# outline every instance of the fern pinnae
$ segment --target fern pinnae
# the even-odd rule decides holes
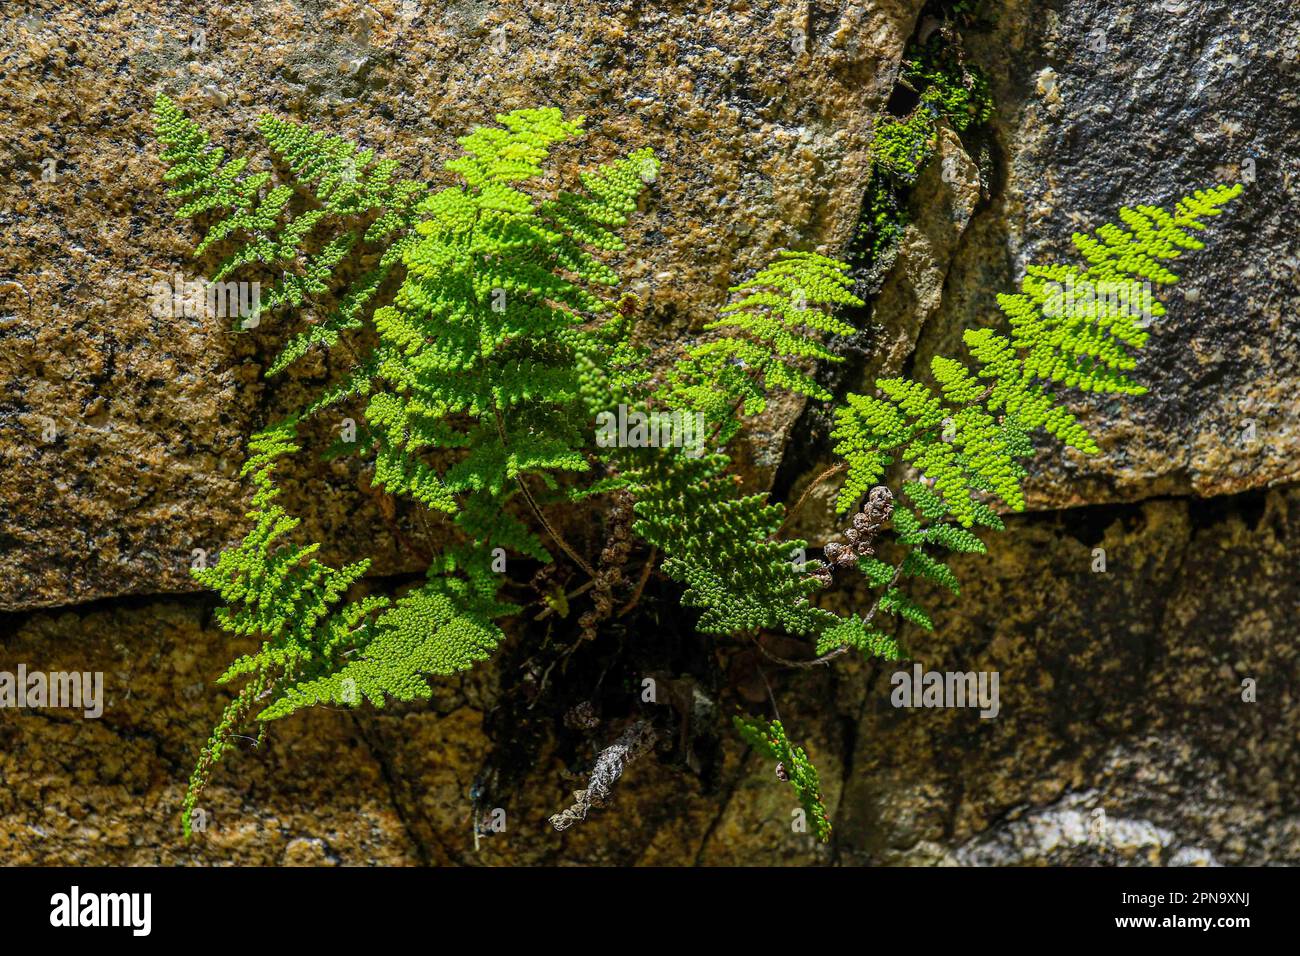
[[[766,726],[737,714],[733,719],[733,724],[743,740],[775,764],[775,773],[778,778],[792,787],[805,813],[811,822],[814,835],[822,843],[829,843],[832,830],[822,795],[818,773],[803,748],[792,745],[780,720],[773,720]]]
[[[276,375],[317,344],[332,347],[371,310],[379,345],[301,416],[352,396],[369,396],[362,442],[373,456],[374,483],[448,513],[468,540],[433,563],[425,583],[392,601],[378,596],[347,602],[344,593],[366,571],[367,561],[334,570],[315,559],[318,546],[285,544],[299,522],[274,503],[273,458],[296,450],[296,418],[254,437],[245,474],[255,486],[252,528],[241,545],[199,577],[227,602],[217,617],[233,633],[262,637],[262,648],[235,661],[221,679],[247,682],[202,754],[186,803],[187,816],[227,744],[228,730],[246,719],[274,720],[311,704],[411,700],[429,696],[428,676],[454,673],[488,657],[503,637],[493,620],[521,609],[496,597],[502,577],[483,563],[497,546],[544,561],[551,557],[536,534],[510,511],[516,500],[527,500],[554,541],[566,547],[532,500],[526,477],[558,488],[552,474],[587,470],[577,354],[598,354],[598,335],[586,322],[613,305],[600,290],[616,284],[617,276],[599,255],[622,248],[618,234],[658,165],[647,149],[583,175],[581,190],[538,201],[516,186],[541,175],[551,146],[581,134],[581,121],[565,121],[558,110],[525,110],[499,116],[500,127],[479,128],[461,140],[467,154],[447,164],[465,183],[430,194],[422,185],[391,178],[395,167],[337,137],[319,136],[298,125],[265,117],[258,126],[293,178],[261,197],[269,175],[241,178],[246,163],[228,163],[170,101],[160,98],[158,130],[189,203],[187,214],[233,204],[237,216],[209,234],[211,242],[250,238],[221,270],[293,257],[300,268],[281,277],[262,308],[299,307],[331,289],[333,273],[360,242],[387,242],[378,265],[346,289],[333,316],[291,337],[268,371]],[[295,219],[287,212],[294,190],[307,198],[308,210]],[[399,268],[401,281],[392,297],[380,297],[386,281]],[[435,452],[458,455],[449,465],[425,456]],[[316,252],[304,251],[329,227]]]
[[[664,554],[663,573],[687,586],[682,603],[704,609],[696,628],[706,633],[754,633],[763,628],[815,636],[842,620],[809,600],[820,584],[795,557],[808,545],[804,540],[777,540],[786,513],[780,504],[768,504],[764,495],[739,495],[727,471],[728,456],[703,451],[716,443],[725,445],[740,427],[740,416],[758,414],[765,406],[767,389],[783,388],[815,397],[824,393],[794,362],[807,358],[839,359],[821,345],[825,334],[850,334],[854,328],[833,317],[835,307],[861,303],[851,292],[846,265],[812,252],[781,252],[773,263],[731,290],[737,297],[710,328],[727,334],[688,349],[657,387],[642,396],[646,404],[700,417],[700,430],[711,432],[692,456],[680,450],[622,450],[618,469],[636,501],[634,531]]]
[[[960,592],[948,555],[984,552],[978,529],[1003,530],[1001,511],[1021,511],[1033,434],[1043,431],[1084,453],[1097,453],[1097,442],[1059,396],[1064,389],[1140,396],[1136,356],[1163,307],[1146,288],[1176,281],[1172,266],[1240,187],[1200,190],[1166,211],[1151,205],[1122,209],[1118,222],[1073,238],[1083,263],[1031,266],[1015,293],[998,297],[1006,326],[965,332],[966,359],[934,357],[924,378],[881,377],[872,394],[849,394],[834,411],[836,465],[816,481],[843,474],[836,504],[849,523],[820,559],[805,560],[803,539],[781,539],[791,513],[765,495],[743,492],[726,449],[775,391],[832,402],[816,369],[841,360],[835,338],[856,332],[837,311],[859,305],[848,265],[812,252],[785,252],[737,286],[702,335],[665,364],[635,334],[639,300],[617,291],[621,234],[660,168],[651,150],[639,150],[583,173],[573,191],[553,191],[544,180],[554,148],[582,137],[584,124],[553,109],[516,110],[459,138],[463,153],[445,165],[457,181],[440,189],[396,177],[397,165],[352,142],[269,116],[258,122],[284,182],[230,159],[164,95],[154,109],[168,180],[185,216],[216,217],[198,247],[233,246],[216,275],[254,266],[279,274],[261,309],[314,312],[318,320],[287,335],[267,374],[277,375],[315,348],[352,350],[344,337],[369,326],[375,343],[350,357],[350,370],[297,414],[253,437],[244,474],[254,489],[244,541],[195,576],[221,597],[220,626],[260,644],[230,664],[220,681],[243,684],[202,751],[185,798],[186,821],[236,730],[321,704],[377,706],[430,697],[429,677],[455,674],[489,657],[505,637],[497,621],[522,609],[503,599],[498,555],[508,552],[543,564],[562,554],[588,578],[594,609],[578,618],[583,638],[610,616],[613,577],[567,542],[546,509],[613,493],[611,526],[638,534],[664,574],[682,588],[681,603],[699,610],[697,631],[761,641],[767,631],[804,636],[814,657],[780,664],[817,667],[850,650],[888,660],[904,657],[907,628],[934,629],[934,619],[911,592],[916,582]],[[280,505],[273,473],[277,458],[298,451],[297,423],[329,406],[354,399],[363,410],[351,451],[370,469],[372,487],[444,514],[450,541],[435,552],[423,582],[398,595],[350,597],[370,563],[328,566],[315,543],[297,543],[298,520]],[[953,64],[917,62],[924,85],[912,129],[885,130],[875,161],[906,180],[913,148],[942,115],[959,127],[986,116],[987,95],[977,76],[948,83]],[[738,723],[741,735],[778,762],[823,840],[830,833],[815,769],[779,724]],[[615,406],[693,423],[690,442],[592,443],[592,420]],[[865,610],[843,614],[819,606],[818,593],[842,572],[860,573],[870,596]],[[337,276],[358,259],[367,265],[344,283]]]
[[[1165,312],[1163,306],[1145,293],[1144,283],[1170,284],[1178,279],[1165,263],[1203,245],[1193,234],[1241,192],[1240,184],[1197,191],[1179,202],[1172,214],[1152,205],[1120,210],[1122,225],[1106,224],[1091,234],[1075,233],[1073,241],[1088,267],[1065,265],[1030,266],[1017,295],[999,295],[999,303],[1011,329],[1010,336],[987,328],[966,331],[962,337],[974,361],[973,368],[952,358],[935,357],[929,366],[935,386],[902,378],[878,379],[878,395],[850,395],[836,413],[836,450],[848,467],[836,502],[841,511],[850,510],[896,463],[912,467],[924,480],[905,482],[903,492],[922,513],[922,518],[905,506],[894,510],[894,526],[900,544],[914,548],[897,567],[899,573],[927,578],[953,590],[957,579],[918,545],[933,544],[958,552],[983,551],[983,545],[970,529],[977,525],[1002,530],[995,506],[1018,512],[1026,507],[1021,482],[1027,473],[1022,463],[1033,451],[1029,436],[1039,428],[1087,455],[1100,451],[1094,439],[1048,387],[1073,387],[1085,391],[1141,395],[1146,389],[1127,377],[1137,364],[1132,351],[1146,345],[1148,320]],[[877,608],[925,628],[933,626],[925,612],[891,584],[877,600]]]

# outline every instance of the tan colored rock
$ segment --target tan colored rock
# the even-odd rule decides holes
[[[259,751],[245,744],[218,769],[202,801],[208,827],[186,846],[178,833],[178,808],[193,758],[226,698],[210,682],[239,647],[208,624],[201,599],[180,598],[74,612],[33,611],[0,637],[0,670],[95,669],[104,672],[107,701],[102,719],[87,720],[66,711],[0,710],[0,857],[11,863],[238,863],[267,865],[518,864],[1117,863],[1295,863],[1300,861],[1291,784],[1299,771],[1294,611],[1300,604],[1300,491],[1293,488],[1206,502],[1168,501],[1013,520],[1007,533],[990,537],[990,554],[954,562],[965,589],[959,600],[926,594],[936,632],[908,631],[907,642],[926,670],[997,670],[1000,713],[989,721],[966,709],[895,709],[890,702],[895,665],[843,658],[832,671],[781,671],[766,663],[788,730],[817,763],[835,832],[831,848],[791,831],[794,793],[722,726],[719,777],[711,786],[648,755],[628,765],[610,803],[560,835],[546,822],[583,783],[584,753],[565,758],[555,749],[560,719],[540,721],[541,753],[516,789],[498,796],[507,829],[474,843],[470,795],[491,749],[483,725],[508,675],[501,660],[453,681],[436,681],[431,703],[354,713],[320,708],[277,722]],[[729,651],[723,662],[730,675],[755,663]],[[1095,547],[1106,549],[1106,572],[1092,572]],[[1241,699],[1245,679],[1256,681],[1256,702]],[[723,716],[740,700],[726,694],[718,703]],[[1106,819],[1105,841],[1095,837],[1099,808]]]
[[[64,711],[0,710],[0,857],[11,863],[351,865],[365,864],[1300,863],[1294,800],[1300,492],[1295,487],[1295,235],[1289,210],[1295,129],[1271,121],[1296,95],[1285,74],[1287,11],[1271,0],[1211,1],[1204,19],[1237,62],[1186,56],[1185,28],[1143,5],[1071,0],[1046,12],[1025,0],[968,43],[994,76],[999,112],[993,198],[965,225],[951,211],[973,208],[969,166],[950,195],[936,165],[923,178],[900,262],[875,307],[884,347],[869,361],[891,372],[953,348],[962,328],[985,323],[1025,262],[1062,251],[1069,230],[1102,221],[1119,202],[1168,197],[1207,178],[1240,176],[1249,157],[1262,177],[1193,261],[1203,278],[1177,298],[1142,367],[1156,388],[1146,398],[1077,406],[1105,439],[1100,459],[1048,453],[1035,467],[1030,507],[1069,509],[1013,519],[986,556],[957,560],[962,596],[926,595],[938,628],[905,636],[926,669],[999,672],[1000,716],[890,706],[892,664],[842,659],[833,672],[778,672],[750,651],[719,649],[719,714],[767,699],[757,668],[771,674],[787,727],[818,763],[836,833],[830,849],[789,830],[794,795],[724,727],[705,774],[645,758],[629,766],[610,804],[561,835],[545,822],[582,786],[586,759],[541,707],[522,781],[496,795],[507,829],[474,842],[471,795],[502,732],[489,733],[520,661],[503,659],[435,687],[430,703],[355,713],[320,708],[278,723],[261,749],[243,748],[220,767],[203,801],[205,829],[185,845],[176,816],[191,764],[228,694],[210,683],[239,648],[210,625],[207,597],[162,596],[0,616],[0,668],[102,671],[109,698],[98,721]],[[329,370],[308,364],[302,381],[264,386],[259,374],[277,336],[228,336],[198,322],[159,322],[147,314],[147,283],[180,267],[193,234],[170,224],[146,123],[153,89],[173,92],[236,149],[262,107],[359,136],[433,177],[457,132],[501,109],[552,102],[588,114],[593,158],[651,141],[670,165],[638,226],[627,268],[667,332],[682,333],[706,319],[727,284],[783,243],[839,250],[852,226],[874,116],[919,4],[900,2],[813,20],[806,55],[786,56],[800,6],[747,5],[596,17],[592,3],[429,9],[425,3],[284,3],[266,5],[110,4],[20,16],[4,26],[0,100],[14,121],[2,144],[7,274],[0,279],[0,461],[9,477],[0,496],[0,607],[28,607],[188,589],[190,553],[238,537],[243,490],[232,476],[248,431],[297,403]],[[290,484],[295,504],[339,557],[375,554],[382,572],[405,566],[382,530],[381,507],[345,474],[304,464]],[[742,464],[758,485],[803,438],[796,402],[775,407]],[[1101,22],[1112,54],[1099,60],[1086,41]]]
[[[247,334],[228,333],[222,320],[156,319],[148,313],[149,289],[159,278],[201,275],[187,259],[195,227],[174,221],[175,202],[164,198],[149,112],[154,93],[166,90],[235,153],[253,147],[256,115],[267,110],[358,139],[403,163],[405,173],[441,181],[457,135],[507,109],[550,104],[587,117],[586,161],[604,161],[620,151],[650,144],[666,163],[661,181],[633,228],[623,272],[669,334],[710,318],[728,286],[784,246],[840,252],[851,233],[864,180],[873,118],[883,101],[921,0],[897,0],[809,18],[805,5],[775,0],[747,4],[707,3],[678,9],[629,3],[616,10],[590,0],[538,4],[281,3],[93,3],[26,13],[4,27],[0,97],[7,120],[0,218],[7,248],[0,292],[0,461],[11,480],[0,494],[0,607],[55,605],[117,595],[188,591],[192,550],[216,551],[238,537],[244,490],[233,478],[248,432],[302,403],[327,372],[318,360],[289,381],[265,384],[259,374],[284,332],[274,323]],[[376,503],[342,475],[304,469],[295,496],[311,533],[351,558],[371,553],[378,573],[409,567],[388,537],[373,534],[383,524]],[[580,157],[571,149],[559,166],[569,176]],[[776,459],[779,444],[758,455]]]

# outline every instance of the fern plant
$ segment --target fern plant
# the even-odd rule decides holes
[[[986,77],[977,67],[966,62],[960,34],[947,22],[922,43],[909,44],[901,65],[898,93],[906,93],[916,102],[904,116],[883,115],[877,122],[871,152],[872,162],[856,244],[860,266],[867,284],[883,282],[898,242],[910,220],[908,196],[936,150],[940,127],[945,125],[967,139],[992,118],[993,102]]]
[[[264,306],[297,305],[326,289],[325,279],[359,241],[385,243],[379,264],[343,291],[331,317],[296,334],[269,370],[275,374],[315,345],[333,346],[342,332],[369,324],[378,341],[338,384],[297,415],[257,436],[247,468],[258,486],[249,538],[199,578],[229,601],[247,600],[244,579],[278,581],[316,548],[271,547],[295,522],[272,506],[267,454],[295,450],[286,437],[301,418],[355,395],[367,396],[364,437],[355,450],[369,456],[375,484],[452,516],[462,537],[436,557],[424,585],[392,603],[377,598],[337,609],[285,637],[285,620],[308,619],[297,591],[258,590],[252,613],[227,612],[240,633],[266,638],[262,653],[239,663],[224,679],[254,675],[205,751],[185,802],[192,807],[233,721],[261,704],[257,719],[271,720],[313,703],[428,697],[427,675],[465,669],[497,645],[502,635],[492,620],[519,608],[496,599],[503,580],[491,567],[497,547],[549,562],[547,545],[513,510],[520,499],[552,540],[586,565],[550,528],[528,482],[556,488],[556,473],[585,471],[586,409],[581,398],[579,359],[604,350],[611,301],[601,292],[618,278],[594,253],[622,248],[617,234],[658,165],[647,149],[582,175],[580,189],[538,200],[520,187],[540,177],[551,147],[581,134],[581,120],[565,121],[558,110],[522,110],[500,117],[501,127],[478,128],[460,141],[466,155],[446,164],[463,182],[435,192],[414,181],[392,182],[393,165],[346,141],[266,116],[257,124],[291,181],[268,189],[270,172],[248,174],[246,160],[228,160],[167,96],[158,96],[154,114],[173,195],[187,199],[179,215],[225,212],[199,244],[199,253],[221,241],[237,247],[215,272],[220,279],[251,263],[284,271]],[[366,570],[358,563],[320,585],[332,601]],[[427,457],[430,452],[454,453],[458,459],[439,473]],[[400,268],[403,281],[382,302],[384,279]],[[329,629],[329,639],[313,654],[313,624]],[[300,572],[313,580],[326,572],[313,563]],[[306,248],[314,234],[319,252]]]
[[[274,376],[317,348],[348,367],[309,404],[253,436],[243,473],[254,489],[248,535],[195,577],[223,598],[220,626],[259,645],[233,663],[219,681],[242,684],[202,751],[185,797],[183,827],[237,730],[322,704],[377,707],[430,697],[429,677],[456,673],[490,657],[505,637],[499,622],[524,610],[505,596],[504,554],[537,564],[567,563],[589,583],[548,603],[563,614],[569,598],[590,590],[592,606],[580,619],[583,637],[595,636],[611,615],[631,530],[688,607],[699,609],[699,633],[740,636],[770,656],[762,635],[778,631],[807,639],[809,657],[780,665],[813,667],[851,649],[890,660],[904,654],[902,637],[876,617],[893,616],[926,629],[931,620],[904,587],[910,577],[959,586],[938,551],[983,551],[975,526],[1002,528],[999,511],[1024,508],[1020,485],[1033,431],[1045,430],[1086,453],[1098,446],[1052,391],[1059,385],[1138,395],[1132,351],[1147,340],[1142,320],[1057,295],[1062,284],[1133,295],[1140,283],[1174,281],[1166,263],[1199,243],[1192,234],[1238,191],[1220,187],[1188,196],[1171,213],[1145,206],[1120,212],[1123,223],[1075,239],[1087,265],[1033,267],[1016,295],[1001,299],[1009,328],[968,331],[969,362],[937,358],[931,380],[881,379],[877,395],[849,395],[836,412],[839,465],[841,511],[854,513],[843,543],[828,544],[824,561],[802,559],[807,542],[781,537],[791,513],[762,493],[743,493],[727,450],[778,389],[821,403],[835,400],[816,378],[817,365],[840,361],[831,339],[855,331],[836,311],[859,304],[847,265],[813,252],[785,252],[736,288],[716,319],[666,361],[638,325],[639,302],[617,291],[621,233],[661,169],[651,150],[641,149],[581,174],[572,190],[553,188],[547,171],[554,151],[581,138],[584,124],[553,109],[515,110],[459,139],[463,154],[444,165],[455,181],[440,188],[396,176],[397,166],[348,141],[268,116],[257,123],[276,166],[254,173],[244,158],[230,160],[169,98],[157,97],[156,128],[180,215],[210,222],[197,249],[229,248],[213,280],[251,269],[275,276],[262,311],[309,317],[267,367]],[[364,422],[355,441],[327,451],[356,456],[378,488],[442,518],[446,536],[421,582],[394,596],[365,592],[366,558],[334,568],[318,560],[319,544],[295,542],[298,520],[280,506],[273,473],[279,457],[299,452],[302,423],[338,403],[355,403]],[[830,833],[815,770],[778,723],[741,722],[742,737],[781,766],[823,841]],[[595,421],[618,404],[636,414],[697,422],[696,444],[598,442]],[[609,545],[594,559],[566,540],[558,509],[598,509],[604,497],[610,517],[632,509]],[[818,595],[841,569],[861,574],[880,593],[865,614],[840,614],[818,605]]]
[[[911,476],[900,485],[905,503],[892,508],[892,525],[904,556],[892,566],[868,554],[851,558],[882,593],[874,608],[932,630],[930,617],[897,586],[903,577],[924,577],[957,591],[956,577],[934,551],[983,552],[985,546],[971,528],[1004,529],[998,510],[1021,511],[1026,505],[1021,485],[1034,431],[1044,431],[1083,454],[1098,453],[1096,441],[1055,393],[1060,386],[1101,393],[1143,394],[1147,389],[1128,376],[1137,363],[1134,351],[1147,343],[1151,320],[1164,314],[1164,306],[1148,293],[1147,283],[1169,285],[1178,279],[1167,265],[1186,251],[1204,248],[1196,233],[1242,190],[1240,184],[1197,191],[1179,201],[1171,212],[1149,204],[1120,210],[1120,222],[1072,238],[1087,267],[1065,264],[1030,266],[1018,292],[997,298],[1009,330],[973,329],[963,333],[971,362],[936,356],[930,364],[930,381],[896,377],[876,380],[877,395],[850,395],[836,413],[836,451],[843,459],[845,477],[836,502],[840,512],[851,511],[893,465],[906,466]],[[846,648],[826,649],[829,657]]]
[[[775,776],[793,788],[801,806],[812,822],[815,835],[823,843],[829,842],[832,828],[823,801],[818,773],[803,748],[792,746],[780,721],[774,719],[766,728],[756,722],[737,715],[732,720],[742,739],[770,760],[775,761]]]

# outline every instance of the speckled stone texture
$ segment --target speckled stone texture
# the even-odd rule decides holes
[[[1296,5],[1272,0],[1162,0],[1155,2],[1072,0],[1053,5],[1018,0],[1007,4],[991,34],[969,33],[970,56],[990,72],[998,111],[994,119],[998,174],[991,202],[974,217],[949,265],[942,307],[921,333],[916,360],[928,362],[934,351],[954,352],[962,329],[986,323],[996,314],[995,293],[1011,289],[1027,263],[1071,255],[1070,233],[1111,220],[1119,206],[1150,202],[1168,206],[1186,191],[1219,182],[1244,182],[1245,192],[1211,228],[1208,250],[1188,255],[1184,280],[1164,295],[1169,314],[1155,324],[1137,371],[1152,392],[1138,399],[1108,397],[1076,402],[1085,422],[1101,435],[1102,456],[1060,455],[1056,447],[1041,457],[1027,489],[1031,509],[1176,494],[1217,495],[1296,480],[1300,475],[1300,433],[1295,396],[1300,384],[1300,233],[1296,226],[1300,203],[1300,45]]]
[[[1300,601],[1300,489],[1251,493],[1210,502],[1170,499],[1016,519],[986,557],[971,557],[955,566],[967,586],[960,599],[926,596],[936,613],[936,634],[915,641],[916,658],[928,670],[998,670],[1000,713],[990,721],[969,710],[895,709],[890,702],[892,666],[849,660],[830,670],[774,676],[786,725],[799,730],[818,766],[836,832],[828,849],[791,830],[792,797],[767,764],[726,733],[721,775],[712,789],[647,757],[629,766],[612,803],[561,835],[546,823],[579,785],[550,746],[504,806],[507,830],[473,845],[469,794],[488,750],[482,716],[495,698],[492,668],[437,684],[431,704],[356,714],[319,709],[277,723],[260,752],[246,743],[219,769],[203,801],[209,828],[187,846],[179,839],[177,809],[195,751],[227,698],[209,684],[233,650],[196,597],[29,614],[0,639],[0,660],[51,669],[103,670],[108,698],[101,720],[83,720],[64,711],[7,711],[0,724],[0,858],[10,863],[519,864],[1111,863],[1300,863],[1300,709],[1300,667],[1292,617]],[[1106,572],[1093,572],[1096,547],[1106,549]],[[753,658],[735,654],[727,668],[753,668]],[[1245,679],[1256,681],[1255,703],[1241,699]]]
[[[874,117],[888,93],[920,0],[831,7],[788,2],[658,4],[568,3],[285,2],[13,3],[6,5],[0,60],[3,274],[0,294],[0,463],[12,479],[0,488],[0,607],[55,605],[121,595],[186,591],[192,550],[216,551],[238,535],[244,492],[234,476],[248,432],[298,404],[327,374],[319,360],[287,383],[263,384],[260,371],[286,332],[273,323],[246,335],[228,333],[222,319],[157,319],[148,309],[151,285],[176,274],[202,275],[187,258],[196,234],[164,196],[148,110],[157,90],[170,93],[236,155],[256,145],[255,118],[266,110],[350,136],[404,163],[405,174],[446,181],[441,162],[456,154],[455,137],[509,109],[550,104],[588,119],[584,161],[605,161],[620,152],[650,144],[664,160],[665,173],[631,232],[622,271],[664,330],[675,335],[708,319],[732,284],[784,246],[841,251],[856,220]],[[294,493],[310,533],[353,556],[374,553],[378,503],[341,479],[321,480]],[[774,469],[793,411],[764,430],[755,465]],[[377,544],[376,572],[403,569],[390,535]],[[565,152],[560,173],[573,175],[579,156]]]
[[[967,588],[936,617],[936,633],[912,642],[917,659],[932,671],[996,670],[1000,673],[1000,715],[985,721],[969,710],[894,709],[887,703],[889,667],[875,668],[867,683],[840,819],[846,862],[1069,863],[1295,863],[1300,861],[1300,804],[1292,786],[1300,770],[1297,728],[1300,672],[1293,617],[1300,602],[1300,578],[1293,572],[1300,549],[1300,491],[1294,488],[1214,500],[1152,500],[1136,506],[1090,507],[1015,523],[1010,546],[995,545],[988,556],[955,564]],[[1094,571],[1097,547],[1105,550],[1105,572]],[[1245,680],[1254,681],[1254,702],[1244,701]]]
[[[988,72],[997,108],[985,146],[991,151],[988,199],[971,208],[971,158],[950,135],[940,145],[953,173],[945,178],[933,162],[914,191],[912,227],[871,315],[872,353],[853,389],[869,392],[877,377],[927,365],[934,354],[962,355],[961,331],[1000,321],[995,295],[1014,290],[1028,263],[1076,260],[1070,235],[1115,219],[1120,206],[1147,203],[1169,206],[1188,191],[1221,182],[1243,182],[1246,192],[1209,228],[1208,247],[1175,266],[1185,280],[1157,290],[1169,313],[1155,324],[1135,374],[1152,390],[1143,397],[1069,395],[1070,406],[1099,439],[1100,456],[1083,456],[1046,439],[1024,488],[1030,510],[1186,494],[1211,497],[1300,479],[1300,425],[1294,396],[1300,385],[1300,140],[1300,43],[1295,5],[1273,1],[1185,0],[1135,3],[1071,0],[1052,4],[1019,0],[999,6],[992,29],[964,33],[971,60]],[[799,531],[816,539],[832,518],[832,495],[824,494],[821,508],[809,509]],[[815,461],[801,481],[821,471],[829,461]]]
[[[645,8],[610,4],[97,4],[88,11],[30,4],[0,28],[0,100],[14,120],[0,133],[6,285],[0,284],[0,458],[8,480],[0,485],[0,605],[25,610],[0,616],[0,667],[103,670],[110,700],[100,721],[56,711],[0,711],[0,859],[13,863],[504,864],[1300,864],[1299,499],[1297,453],[1297,9],[1285,0],[1125,2],[1009,0],[991,31],[965,36],[973,60],[990,71],[997,105],[986,194],[956,136],[940,143],[955,175],[928,168],[914,192],[914,221],[870,316],[874,348],[863,377],[907,369],[955,346],[962,329],[994,319],[994,293],[1012,288],[1026,262],[1067,253],[1069,232],[1105,221],[1122,202],[1162,201],[1209,182],[1255,177],[1190,265],[1139,367],[1151,395],[1075,405],[1102,438],[1103,456],[1085,459],[1045,447],[1028,488],[1032,510],[990,541],[990,555],[956,561],[962,596],[925,595],[937,631],[909,637],[925,669],[999,672],[1000,716],[890,706],[892,665],[843,658],[833,669],[775,676],[783,717],[818,765],[836,833],[829,849],[790,831],[792,794],[730,734],[713,785],[645,758],[630,766],[610,806],[560,836],[545,823],[581,784],[552,740],[505,805],[507,831],[473,844],[469,795],[490,746],[484,724],[498,698],[499,667],[436,683],[431,704],[355,714],[321,709],[282,721],[259,752],[245,746],[220,768],[204,800],[210,826],[190,845],[179,841],[176,812],[194,756],[226,698],[210,684],[237,649],[211,624],[208,598],[185,595],[190,549],[238,536],[242,492],[231,472],[248,430],[292,404],[328,370],[308,365],[301,382],[265,387],[258,377],[273,341],[149,317],[146,283],[183,265],[193,233],[169,223],[146,126],[150,94],[160,86],[200,113],[232,149],[263,107],[348,132],[434,177],[455,133],[498,110],[549,102],[588,115],[592,158],[650,142],[668,165],[636,228],[627,271],[667,333],[680,334],[706,317],[729,282],[783,243],[842,249],[858,210],[867,142],[920,5],[718,4]],[[375,502],[342,478],[304,472],[291,493],[340,556],[376,552],[381,572],[402,570]],[[808,459],[794,403],[762,424],[750,471]],[[734,650],[719,656],[744,688],[758,661]],[[807,55],[786,54],[794,22],[811,29]],[[42,159],[60,157],[58,183],[41,182]],[[832,525],[824,515],[798,531],[812,536]]]

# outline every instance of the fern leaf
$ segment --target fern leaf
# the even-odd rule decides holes
[[[920,513],[899,505],[892,513],[898,542],[908,548],[898,569],[902,576],[924,577],[957,592],[958,583],[950,568],[923,549],[929,543],[956,552],[984,553],[984,543],[969,530],[976,525],[1003,530],[995,504],[1017,512],[1026,506],[1020,483],[1027,473],[1022,463],[1033,452],[1030,434],[1039,428],[1084,453],[1098,452],[1094,439],[1052,391],[1061,386],[1096,392],[1140,394],[1146,390],[1128,376],[1136,367],[1135,351],[1147,343],[1146,321],[1164,311],[1150,296],[1146,283],[1168,284],[1177,280],[1168,264],[1186,251],[1203,247],[1195,233],[1242,189],[1239,185],[1202,190],[1180,201],[1171,213],[1149,205],[1120,209],[1119,221],[1073,239],[1087,266],[1060,264],[1029,267],[1018,294],[998,297],[1011,333],[983,329],[967,330],[963,337],[975,365],[940,356],[930,362],[932,384],[905,378],[878,379],[874,396],[850,395],[836,413],[835,449],[848,467],[836,505],[848,511],[898,462],[907,465],[922,478],[903,482],[903,491]],[[859,562],[871,585],[886,588],[877,608],[929,630],[934,626],[928,615],[897,586],[890,565],[874,558]]]
[[[776,627],[795,634],[815,634],[839,620],[835,614],[812,606],[807,597],[818,587],[817,581],[793,562],[792,555],[806,546],[806,541],[772,541],[784,512],[779,506],[765,504],[762,496],[737,496],[725,469],[729,460],[721,454],[694,458],[647,448],[638,465],[622,472],[636,501],[634,531],[665,554],[664,573],[688,586],[682,603],[705,609],[696,627],[703,633],[729,633]]]
[[[487,616],[464,611],[442,578],[435,578],[428,585],[401,597],[374,620],[371,637],[351,660],[326,673],[287,685],[257,717],[264,721],[282,718],[302,708],[324,703],[358,706],[364,701],[382,709],[388,698],[405,701],[429,698],[432,694],[426,677],[451,675],[488,658],[504,636]]]
[[[739,427],[737,412],[753,416],[765,408],[768,389],[781,389],[825,401],[832,396],[800,366],[810,363],[843,361],[823,343],[826,335],[853,335],[855,328],[834,316],[834,310],[845,305],[861,306],[862,302],[851,292],[852,280],[846,264],[814,253],[782,251],[773,263],[730,291],[739,297],[721,310],[720,317],[705,328],[720,334],[692,348],[670,371],[657,397],[668,407],[703,414],[707,427],[720,429],[719,441],[726,443]]]
[[[776,762],[778,777],[790,783],[812,824],[815,835],[823,843],[829,842],[832,829],[823,800],[817,771],[803,748],[792,746],[780,721],[774,720],[767,727],[736,714],[732,721],[742,739],[768,759]]]

